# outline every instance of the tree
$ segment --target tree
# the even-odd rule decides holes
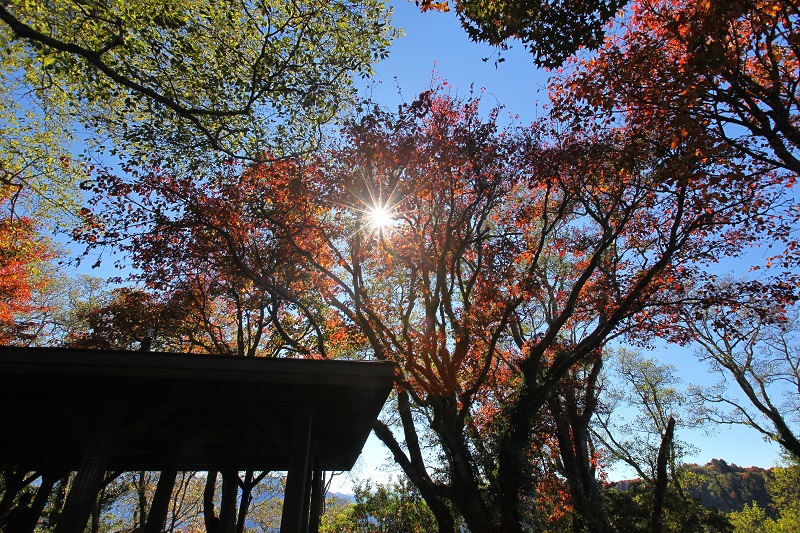
[[[754,502],[760,506],[768,509],[771,515],[774,509],[770,508],[770,497],[767,490],[767,485],[772,477],[773,469],[766,470],[758,467],[740,467],[734,464],[729,464],[721,459],[713,459],[708,464],[701,466],[688,464],[683,466],[680,471],[681,481],[687,493],[702,504],[706,508],[719,510],[725,513],[742,510],[745,503]]]
[[[52,227],[63,228],[74,225],[79,202],[79,192],[78,183],[86,177],[84,166],[70,155],[70,145],[77,140],[72,132],[72,119],[64,109],[50,109],[39,106],[33,93],[12,65],[0,60],[0,76],[3,80],[0,90],[0,185],[5,192],[3,209],[12,215],[30,217],[40,229]]]
[[[34,292],[33,300],[37,303],[37,309],[32,313],[25,314],[24,320],[32,325],[32,330],[36,332],[36,338],[31,341],[32,346],[63,346],[67,344],[68,337],[86,334],[90,326],[85,321],[90,315],[89,310],[107,305],[112,296],[106,280],[101,278],[87,275],[76,275],[62,266],[52,261],[42,265],[42,270],[49,281],[43,290]]]
[[[374,429],[434,513],[439,531],[454,531],[456,511],[473,531],[519,531],[543,479],[536,460],[553,441],[535,430],[548,423],[546,405],[572,368],[596,359],[609,339],[626,334],[654,334],[671,319],[689,283],[707,260],[740,250],[759,236],[749,221],[774,209],[783,191],[768,173],[753,173],[731,158],[730,146],[712,142],[698,130],[675,147],[658,132],[632,135],[628,128],[589,129],[549,137],[553,123],[501,132],[492,113],[481,119],[478,98],[464,101],[431,90],[393,114],[370,106],[343,128],[341,143],[311,161],[289,160],[263,163],[207,181],[201,191],[188,175],[167,175],[126,189],[123,180],[98,179],[99,208],[81,235],[91,244],[128,237],[126,248],[136,267],[147,268],[164,241],[187,256],[215,242],[206,263],[238,274],[294,310],[284,318],[301,319],[311,332],[308,353],[327,357],[332,328],[342,325],[365,341],[374,358],[399,362],[392,423],[378,422]],[[134,221],[141,231],[126,235],[120,229]],[[387,209],[390,217],[367,217]]]
[[[185,165],[188,159],[203,160],[209,152],[220,151],[239,156],[260,154],[283,141],[285,150],[305,150],[318,131],[352,96],[352,76],[370,75],[372,63],[383,56],[392,33],[384,5],[376,0],[326,2],[313,0],[290,3],[265,1],[257,3],[241,2],[223,5],[201,0],[190,3],[109,2],[81,3],[53,0],[46,3],[12,2],[0,5],[0,35],[5,71],[23,79],[47,109],[60,109],[64,116],[73,116],[100,139],[108,135],[129,164],[171,154],[176,164]]]
[[[782,511],[791,507],[800,507],[800,463],[797,459],[791,459],[785,462],[785,466],[773,469],[772,473],[773,477],[768,486],[768,488],[774,504]]]
[[[86,325],[86,331],[73,331],[67,338],[67,343],[70,347],[112,350],[171,351],[181,352],[189,350],[186,336],[181,334],[184,329],[183,317],[187,311],[183,301],[177,300],[160,300],[151,293],[130,288],[120,288],[112,291],[110,301],[102,306],[85,308],[80,314],[80,318]]]
[[[354,488],[355,503],[347,507],[345,513],[339,515],[332,524],[323,518],[322,531],[353,533],[420,533],[432,531],[436,526],[436,521],[422,498],[409,482],[401,479],[398,481],[374,486],[368,481],[364,484],[357,484]]]
[[[741,531],[731,525],[728,515],[715,509],[705,507],[693,499],[688,499],[671,488],[666,491],[660,527],[660,531],[679,533],[693,533],[698,532],[717,533],[726,532],[731,533]],[[635,532],[653,532],[652,519],[653,486],[645,483],[633,483],[623,491],[610,487],[604,490],[605,501],[614,531]]]
[[[696,306],[688,307],[682,312],[680,325],[699,346],[697,353],[723,381],[713,387],[698,387],[694,389],[695,402],[700,415],[716,423],[745,425],[758,431],[765,437],[778,443],[796,458],[800,458],[800,446],[796,426],[800,409],[800,361],[796,344],[796,312],[787,309],[769,293],[739,295],[740,283],[727,280],[708,290]],[[733,380],[743,397],[730,393],[727,382],[728,378]]]
[[[687,401],[685,394],[677,387],[680,381],[675,375],[675,367],[668,364],[659,364],[657,360],[620,347],[610,358],[611,363],[603,387],[601,407],[594,422],[594,433],[607,451],[616,459],[630,466],[641,479],[652,485],[656,484],[659,452],[668,430],[671,418],[678,427],[690,426],[685,405]],[[682,458],[692,450],[677,438],[670,438],[667,457],[670,479],[678,485],[678,469]],[[635,409],[635,417],[629,419],[619,410]]]
[[[786,466],[773,469],[773,481],[767,486],[778,513],[774,526],[766,528],[769,533],[778,533],[794,531],[800,526],[800,482],[800,461],[793,457]]]
[[[752,502],[741,511],[732,513],[731,522],[737,532],[748,533],[759,533],[765,531],[765,526],[768,520],[764,509]]]
[[[112,481],[104,491],[105,500],[102,507],[102,512],[98,514],[98,529],[109,532],[134,528],[144,528],[148,515],[151,501],[158,479],[158,472],[126,472]],[[170,502],[166,523],[163,530],[171,533],[189,528],[198,529],[202,521],[200,515],[202,508],[202,495],[205,479],[196,472],[179,472]]]
[[[54,268],[48,270],[50,281],[45,292],[36,294],[33,298],[43,310],[25,316],[25,320],[38,332],[34,344],[54,346],[65,345],[111,349],[138,349],[149,342],[152,349],[239,356],[274,355],[281,345],[276,333],[270,329],[270,307],[261,293],[245,280],[234,286],[227,280],[210,272],[181,272],[173,288],[167,291],[127,286],[110,289],[103,279],[82,275],[73,277],[65,270]]]
[[[621,34],[610,36],[597,56],[578,62],[576,67],[557,77],[551,91],[557,115],[579,127],[602,127],[615,121],[642,135],[657,130],[672,143],[671,149],[680,149],[686,136],[705,136],[707,145],[727,144],[740,161],[765,164],[786,187],[792,186],[798,174],[798,66],[797,25],[800,15],[795,2],[778,0],[749,2],[636,2]],[[710,294],[682,314],[693,324],[672,338],[686,343],[697,337],[715,353],[746,345],[746,337],[761,328],[752,329],[745,318],[739,334],[731,329],[739,320],[730,315],[748,307],[735,291],[723,289],[716,295]],[[759,287],[769,294],[777,294],[775,310],[795,299],[797,254],[795,205],[787,204],[785,212],[769,219],[754,218],[752,223],[766,228],[770,245],[780,250],[765,265],[787,268],[771,280],[742,282],[736,288],[759,302]],[[764,367],[749,372],[733,355],[731,376],[743,389],[749,389],[748,402],[759,402],[758,416],[767,416],[781,438],[790,445],[795,438],[779,414],[781,408],[764,402],[767,390],[759,392],[759,382],[769,390],[771,379],[757,374],[772,371]],[[709,275],[696,285],[701,291],[726,284]],[[707,391],[706,399],[719,406],[724,400],[720,389]],[[757,311],[756,324],[761,324],[765,310]],[[734,334],[727,342],[717,335]],[[797,379],[779,369],[792,383]],[[741,411],[740,423],[748,417]]]
[[[573,531],[578,532],[586,530],[611,532],[611,528],[603,505],[598,475],[598,453],[595,449],[590,429],[590,425],[597,409],[599,388],[598,383],[603,362],[603,358],[599,355],[572,369],[549,398],[547,407],[554,423],[559,455],[558,471],[567,481],[571,498]]]
[[[0,344],[16,344],[32,342],[36,335],[31,323],[24,320],[24,316],[42,308],[33,299],[34,292],[46,286],[48,280],[42,273],[42,266],[53,257],[52,247],[39,235],[33,222],[30,218],[11,215],[0,216]],[[8,204],[7,187],[0,186],[0,210]]]
[[[676,451],[681,447],[675,436],[677,411],[682,401],[681,394],[672,385],[678,381],[673,377],[674,367],[662,365],[623,348],[616,352],[613,359],[615,374],[606,381],[605,386],[607,396],[594,422],[594,434],[605,449],[615,460],[624,462],[638,473],[652,491],[652,509],[649,530],[654,533],[662,531],[664,527],[664,508],[670,480],[672,481],[678,495],[685,498],[678,480],[676,465],[678,458]],[[634,420],[625,420],[615,409],[621,406],[633,407],[638,412]]]
[[[676,1],[635,1],[621,35],[611,35],[597,56],[581,62],[579,68],[556,87],[572,87],[586,114],[605,118],[616,114],[630,126],[641,126],[650,132],[656,123],[674,125],[663,133],[677,140],[684,134],[681,125],[696,122],[736,148],[743,155],[789,171],[796,177],[800,168],[798,157],[800,138],[798,127],[798,68],[800,64],[800,49],[797,42],[797,26],[800,16],[797,4],[791,0],[767,0],[724,2]],[[557,89],[555,93],[557,107],[562,96]]]
[[[765,531],[769,533],[779,533],[795,531],[800,523],[800,467],[796,458],[791,458],[786,466],[772,469],[772,479],[768,485],[768,490],[777,513],[777,517],[773,518],[769,517],[764,509],[754,503],[745,507],[742,511],[732,513],[732,522],[737,527],[736,531]]]
[[[269,169],[250,170],[237,174],[241,167],[233,162],[214,178],[198,179],[194,174],[178,178],[156,171],[134,178],[133,182],[107,172],[99,172],[92,190],[97,212],[107,212],[109,220],[86,212],[88,224],[74,233],[75,237],[94,246],[113,246],[131,259],[139,271],[134,278],[144,285],[179,297],[195,332],[203,331],[204,337],[193,340],[200,350],[237,355],[334,355],[358,346],[362,339],[357,332],[315,296],[320,284],[298,266],[304,258],[282,237],[302,235],[309,216],[305,206],[292,197],[291,187],[297,187],[302,170],[297,161],[275,161]],[[118,230],[116,223],[133,224],[143,229],[139,234]],[[278,236],[272,225],[276,219],[285,225]]]
[[[518,39],[533,54],[535,65],[550,67],[559,66],[569,57],[582,48],[596,49],[602,44],[607,24],[629,0],[596,0],[577,2],[554,0],[505,0],[500,2],[484,0],[455,0],[454,7],[463,27],[472,40],[487,42],[504,50],[509,40]],[[432,10],[449,11],[449,1],[416,0],[422,11]]]

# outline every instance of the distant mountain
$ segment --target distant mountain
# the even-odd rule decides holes
[[[713,459],[710,463],[700,466],[691,464],[684,466],[691,474],[687,489],[691,496],[699,499],[704,506],[717,509],[724,512],[741,511],[745,504],[755,502],[769,513],[774,511],[771,506],[771,499],[766,489],[766,485],[772,478],[772,469],[765,469],[757,467],[740,467],[734,464],[730,464],[720,459]]]
[[[329,499],[334,497],[338,500],[348,503],[355,503],[355,495],[353,494],[334,492],[328,492],[325,497]]]
[[[774,515],[771,499],[766,489],[766,485],[772,478],[772,469],[765,469],[758,467],[740,467],[720,459],[715,459],[703,466],[692,464],[684,465],[684,489],[694,498],[698,499],[704,507],[717,509],[723,512],[741,511],[745,505],[754,502],[760,507],[765,509],[770,516]],[[625,491],[637,484],[642,483],[640,479],[618,481],[612,484],[618,490]]]

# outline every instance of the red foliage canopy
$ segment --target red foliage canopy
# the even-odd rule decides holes
[[[34,224],[29,218],[12,213],[0,218],[0,344],[10,344],[29,341],[32,334],[24,320],[20,321],[20,316],[42,309],[40,305],[33,301],[34,292],[44,287],[47,281],[40,271],[41,264],[53,257],[52,251],[37,232]],[[9,201],[8,194],[0,194],[0,210],[4,209]]]
[[[235,285],[245,279],[275,303],[271,325],[283,339],[287,352],[327,356],[358,353],[400,363],[396,406],[400,431],[379,423],[375,430],[435,512],[440,527],[452,527],[452,517],[444,500],[451,500],[474,531],[516,530],[525,511],[524,498],[537,490],[533,458],[554,444],[545,430],[548,402],[572,368],[595,361],[607,341],[616,336],[661,334],[704,265],[737,253],[760,236],[763,224],[781,200],[783,181],[767,172],[751,173],[729,145],[695,127],[678,137],[634,127],[589,127],[553,136],[553,123],[503,130],[496,124],[496,113],[479,113],[480,100],[461,101],[441,92],[427,92],[394,114],[371,107],[344,127],[340,144],[310,161],[287,160],[246,168],[230,165],[218,173],[176,175],[156,170],[131,184],[111,175],[100,175],[94,185],[96,212],[78,235],[93,244],[117,241],[152,286],[170,286],[186,272],[204,272]],[[432,477],[422,449],[427,444],[440,450],[448,475],[443,480]],[[390,211],[392,222],[378,228],[364,215],[378,205]]]

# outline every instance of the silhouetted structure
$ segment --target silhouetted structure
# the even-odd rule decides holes
[[[0,403],[4,408],[6,434],[0,439],[0,467],[33,470],[54,475],[78,471],[55,532],[59,533],[82,532],[106,471],[161,470],[161,480],[154,496],[145,531],[160,531],[177,470],[241,471],[246,470],[288,471],[281,532],[298,533],[316,529],[321,499],[322,471],[351,469],[391,389],[395,367],[392,363],[286,359],[242,358],[179,354],[0,347]]]

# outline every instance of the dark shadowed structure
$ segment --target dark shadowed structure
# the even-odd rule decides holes
[[[160,531],[177,470],[241,471],[246,470],[288,471],[281,532],[315,531],[321,503],[321,471],[352,468],[391,389],[395,370],[392,363],[288,359],[239,358],[181,354],[0,347],[0,400],[3,429],[0,438],[0,467],[61,475],[72,470],[78,472],[56,529],[57,533],[82,532],[106,471],[159,470],[162,474],[145,530]]]

